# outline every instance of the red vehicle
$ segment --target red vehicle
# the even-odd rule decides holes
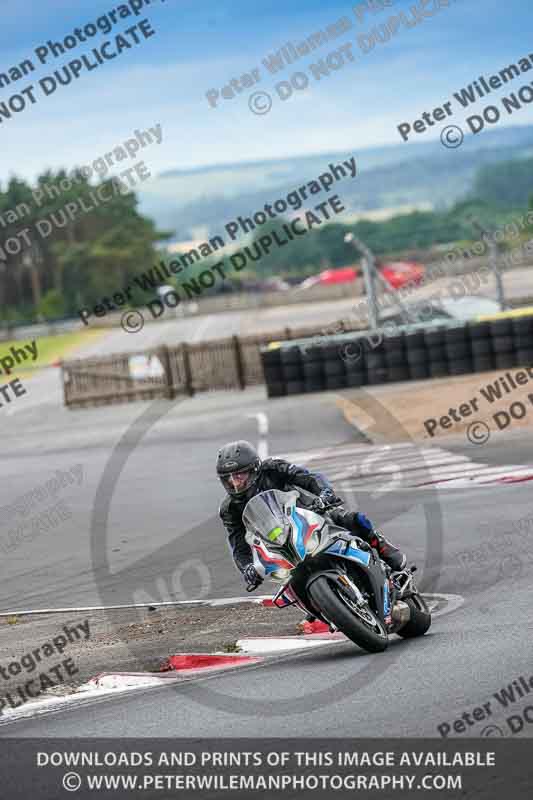
[[[424,267],[416,262],[391,262],[380,265],[379,269],[382,276],[389,284],[392,288],[397,289],[401,288],[409,283],[417,285],[422,281],[424,274]]]
[[[360,272],[358,267],[349,267],[327,269],[318,274],[305,279],[299,286],[300,289],[307,289],[317,285],[329,285],[346,283],[355,281]]]
[[[379,270],[382,276],[392,288],[398,289],[409,283],[418,284],[424,277],[424,267],[414,262],[390,262],[379,265]],[[361,270],[358,266],[348,266],[346,267],[326,269],[317,275],[308,278],[300,284],[299,288],[304,289],[317,285],[331,285],[352,282],[362,275]]]
[[[350,282],[355,280],[358,275],[358,269],[354,267],[341,267],[343,268],[327,269],[320,273],[320,283],[328,285]]]

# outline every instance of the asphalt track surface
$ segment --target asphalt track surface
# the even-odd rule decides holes
[[[419,564],[422,586],[428,591],[462,595],[464,606],[438,618],[424,639],[406,642],[394,637],[387,653],[371,656],[348,644],[279,659],[268,665],[181,684],[178,689],[165,688],[92,703],[79,708],[1,726],[1,736],[348,736],[438,736],[437,726],[479,706],[515,678],[531,675],[532,624],[530,605],[532,528],[506,536],[498,552],[498,536],[516,520],[532,517],[531,482],[483,489],[434,492],[389,492],[377,498],[370,492],[358,493],[357,502]],[[72,521],[5,556],[0,598],[1,610],[131,602],[135,592],[157,593],[156,576],[170,582],[175,565],[200,560],[203,566],[181,576],[180,598],[244,596],[240,578],[232,565],[216,513],[221,491],[212,470],[216,447],[231,438],[257,439],[257,412],[268,414],[270,454],[299,452],[364,440],[343,420],[332,393],[268,401],[260,388],[240,393],[216,394],[150,408],[152,424],[126,459],[119,478],[109,459],[125,453],[123,435],[148,407],[135,405],[69,412],[50,403],[46,416],[36,408],[25,408],[2,428],[3,479],[0,485],[0,508],[57,471],[83,464],[83,484],[61,492],[73,514]],[[532,455],[523,435],[510,434],[503,445],[475,449],[475,457],[497,464],[526,463]],[[490,722],[505,728],[504,718],[527,704],[527,697],[507,711],[495,708],[491,717],[467,727],[462,735],[479,735]],[[107,536],[103,537],[101,516],[93,514],[98,488],[107,465],[107,478],[118,478],[112,496],[101,486],[96,507],[100,513],[102,497],[110,502]],[[473,458],[472,447],[457,439],[449,448]],[[491,540],[491,558],[483,558],[483,546]],[[525,725],[522,735],[531,735],[532,725]]]

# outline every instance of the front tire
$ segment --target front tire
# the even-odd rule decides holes
[[[367,607],[369,619],[366,623],[356,616],[356,609],[350,605],[350,599],[325,576],[315,579],[308,589],[308,593],[315,606],[322,611],[325,618],[332,623],[345,635],[356,644],[368,652],[374,653],[384,651],[388,645],[388,637],[385,627],[379,618]]]

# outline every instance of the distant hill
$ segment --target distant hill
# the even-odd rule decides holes
[[[471,193],[478,169],[507,160],[533,157],[533,126],[493,129],[466,138],[462,148],[449,151],[438,142],[407,145],[401,144],[348,152],[335,152],[264,161],[216,165],[187,170],[170,170],[143,184],[139,192],[141,211],[155,219],[158,227],[175,231],[176,239],[204,238],[221,230],[225,222],[240,214],[245,215],[280,197],[326,170],[329,162],[338,162],[355,155],[358,166],[357,180],[345,180],[337,184],[337,189],[347,208],[353,213],[410,204],[431,204],[436,210],[447,207]]]

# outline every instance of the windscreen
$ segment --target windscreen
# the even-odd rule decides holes
[[[258,494],[247,503],[243,515],[243,521],[247,530],[269,541],[274,542],[285,539],[288,527],[288,523],[284,509],[286,504],[294,501],[295,493],[276,490],[270,490]]]

